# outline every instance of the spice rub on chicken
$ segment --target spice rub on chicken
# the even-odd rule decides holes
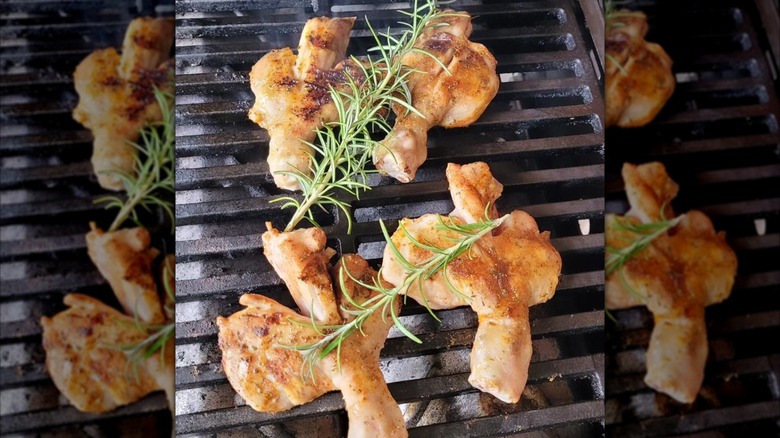
[[[152,122],[159,122],[162,118],[162,113],[153,91],[156,86],[169,93],[172,89],[171,77],[172,64],[169,60],[173,39],[174,23],[169,19],[137,18],[130,23],[125,35],[121,55],[113,48],[97,50],[86,57],[76,68],[74,75],[74,85],[80,101],[73,111],[73,118],[92,131],[94,141],[91,161],[101,187],[116,191],[124,190],[123,183],[116,173],[133,174],[135,160],[139,150],[131,144],[139,139],[141,130]]]
[[[645,36],[648,31],[647,18],[643,12],[625,10],[607,12],[606,47],[607,56],[605,93],[606,97],[606,126],[637,127],[645,125],[654,119],[671,96],[675,88],[675,80],[672,70],[672,60],[660,45],[646,41]]]
[[[43,344],[46,354],[46,365],[50,376],[57,387],[78,410],[85,412],[103,413],[136,401],[154,391],[165,389],[171,408],[173,404],[174,385],[173,378],[173,345],[170,343],[150,357],[136,364],[134,370],[129,357],[120,347],[136,344],[144,340],[149,334],[139,327],[133,317],[126,315],[89,296],[74,293],[65,296],[64,301],[69,308],[52,317],[41,317]]]
[[[447,309],[468,305],[478,314],[479,324],[471,355],[471,374],[468,380],[473,386],[505,402],[516,403],[520,398],[527,380],[532,351],[529,307],[546,301],[552,297],[557,286],[562,264],[558,251],[551,245],[549,232],[540,232],[534,219],[523,211],[515,210],[495,230],[479,239],[468,252],[452,260],[445,271],[440,271],[421,282],[414,281],[403,293],[434,309]],[[441,221],[471,224],[484,217],[486,211],[492,220],[498,216],[494,203],[502,191],[502,185],[494,179],[487,164],[480,162],[461,166],[450,163],[446,170],[455,209],[448,218],[430,213],[416,219],[403,219],[398,230],[390,237],[396,249],[410,263],[417,264],[431,257],[431,252],[415,242],[422,242],[429,247],[446,248],[456,239],[453,233],[440,226]],[[389,244],[384,253],[382,274],[384,280],[396,285],[402,284],[408,274]],[[455,293],[451,286],[457,289],[462,295]]]
[[[312,318],[300,314],[263,295],[245,294],[239,300],[246,308],[228,317],[217,317],[223,368],[232,386],[254,410],[266,412],[279,412],[309,402],[330,391],[341,390],[349,419],[349,437],[404,437],[408,436],[400,409],[390,394],[379,366],[379,355],[393,322],[388,308],[387,313],[375,312],[363,322],[361,332],[345,338],[338,350],[334,350],[308,368],[301,352],[288,347],[309,345],[322,339],[322,335],[312,327]],[[349,254],[343,256],[330,274],[325,266],[312,267],[318,274],[330,276],[337,286],[335,290],[317,289],[317,293],[328,294],[327,300],[338,303],[338,323],[347,323],[356,317],[347,310],[355,308],[343,293],[348,293],[357,304],[364,303],[378,293],[362,286],[349,277],[343,279],[346,290],[342,290],[338,274],[343,265],[355,280],[371,285],[378,275],[360,256]],[[400,310],[400,298],[391,303],[396,313]],[[316,324],[324,324],[315,317]]]
[[[655,324],[647,351],[645,384],[684,403],[693,403],[703,382],[708,348],[705,318],[705,307],[725,300],[730,295],[737,269],[737,256],[727,243],[723,232],[717,232],[709,218],[702,212],[693,210],[675,218],[670,204],[678,191],[678,186],[668,175],[662,163],[652,162],[643,165],[624,164],[622,173],[631,209],[623,216],[607,214],[605,220],[607,255],[614,258],[629,253],[635,254],[623,262],[620,267],[610,272],[608,259],[605,297],[607,309],[615,310],[644,305],[653,313]],[[640,239],[648,240],[648,224],[655,224],[652,229],[659,230],[658,224],[664,222],[667,226],[641,250],[636,251],[636,246]]]

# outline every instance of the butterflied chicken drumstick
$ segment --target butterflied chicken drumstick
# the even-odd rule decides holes
[[[307,21],[299,42],[297,57],[290,48],[270,51],[254,65],[250,73],[250,86],[257,99],[249,112],[249,118],[268,131],[270,137],[268,163],[276,185],[281,188],[291,190],[300,190],[298,180],[285,172],[298,172],[309,174],[313,149],[303,142],[312,142],[316,135],[315,130],[325,123],[338,120],[338,114],[329,94],[329,82],[339,73],[331,71],[344,57],[355,18],[335,18],[319,17]]]
[[[141,130],[149,123],[161,121],[162,114],[153,92],[155,86],[171,91],[170,74],[172,65],[168,60],[173,41],[173,21],[166,19],[138,18],[130,23],[125,35],[121,56],[112,48],[97,50],[86,57],[77,67],[74,73],[74,85],[79,97],[79,103],[73,111],[73,118],[92,131],[94,138],[92,165],[102,188],[118,191],[124,189],[123,184],[116,172],[130,174],[134,173],[134,164],[138,151],[131,143],[139,139]]]
[[[407,437],[404,420],[399,408],[389,392],[379,367],[379,353],[393,324],[390,314],[382,315],[380,311],[370,316],[362,325],[363,336],[356,334],[345,339],[340,348],[340,365],[335,350],[313,365],[311,377],[301,353],[283,346],[302,346],[319,341],[323,337],[311,325],[311,319],[301,315],[271,299],[260,295],[246,294],[239,299],[246,308],[226,318],[218,317],[219,339],[224,371],[233,387],[254,410],[277,413],[308,402],[330,391],[341,390],[349,418],[349,437]],[[371,285],[378,274],[358,255],[344,255],[333,270],[335,277],[343,264],[353,277]],[[357,303],[362,303],[376,294],[347,278],[344,282],[350,295]],[[349,309],[351,305],[341,292],[328,298]],[[340,322],[349,322],[354,316],[342,310],[339,316]],[[396,313],[400,307],[400,299],[394,302]],[[317,272],[328,276],[328,270]],[[323,289],[318,292],[334,294]]]
[[[171,342],[151,357],[137,364],[135,375],[131,373],[129,359],[126,353],[118,348],[139,343],[148,336],[145,330],[139,329],[133,317],[125,315],[95,299],[82,294],[68,294],[63,301],[70,308],[52,317],[43,317],[41,321],[47,368],[57,388],[81,411],[97,413],[111,411],[119,406],[131,403],[154,391],[165,390],[171,407],[173,406],[173,346]]]
[[[645,384],[684,403],[693,402],[702,384],[708,348],[704,310],[706,306],[723,301],[730,295],[737,269],[737,257],[725,240],[725,234],[716,232],[709,218],[699,211],[692,210],[674,220],[677,224],[651,241],[648,246],[623,263],[621,267],[608,275],[606,281],[606,308],[621,309],[645,304],[654,315],[655,325],[647,351]],[[629,250],[640,237],[630,226],[672,220],[673,214],[669,205],[677,193],[677,184],[671,181],[662,163],[654,162],[637,166],[629,163],[625,164],[622,171],[631,208],[625,216],[606,215],[606,244],[611,254]]]
[[[663,107],[674,91],[675,81],[672,71],[672,60],[660,45],[648,42],[644,38],[648,30],[647,19],[643,12],[624,10],[619,10],[607,14],[606,49],[607,54],[605,94],[606,98],[606,127],[614,125],[622,127],[635,127],[642,126],[653,120]]]
[[[418,39],[415,47],[426,51],[429,55],[410,51],[402,60],[404,65],[416,71],[409,76],[408,84],[412,97],[412,104],[425,118],[419,116],[397,105],[393,109],[397,117],[395,126],[386,139],[374,151],[374,163],[381,172],[389,175],[401,182],[408,182],[414,179],[417,170],[427,157],[427,131],[436,125],[448,128],[467,127],[479,118],[498,91],[499,79],[496,73],[496,60],[484,45],[469,40],[472,30],[471,18],[467,13],[448,10],[443,14],[458,14],[439,18]]]
[[[525,212],[516,210],[494,232],[479,239],[468,253],[460,255],[449,263],[445,273],[450,283],[467,298],[462,297],[451,290],[442,270],[420,283],[414,282],[404,293],[434,309],[447,309],[469,304],[478,315],[479,325],[471,354],[471,374],[468,381],[477,388],[493,395],[503,401],[514,403],[519,400],[526,383],[532,350],[528,307],[545,302],[554,295],[561,269],[561,257],[550,242],[549,232],[540,233],[534,219]],[[400,229],[392,235],[392,242],[405,259],[414,264],[422,262],[431,256],[431,252],[412,242],[412,238],[427,245],[442,248],[451,246],[454,235],[439,226],[441,220],[459,223],[474,223],[501,194],[502,186],[494,179],[486,163],[474,163],[462,166],[450,163],[447,168],[447,176],[456,208],[447,219],[430,213],[416,219],[405,219],[400,222],[407,232]],[[407,273],[389,246],[385,249],[382,272],[384,279],[393,284],[402,284]],[[491,207],[488,214],[494,219],[497,215],[496,209]]]

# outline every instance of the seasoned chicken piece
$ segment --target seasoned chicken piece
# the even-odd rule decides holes
[[[338,114],[329,94],[329,86],[332,81],[338,82],[338,71],[331,71],[344,57],[355,18],[336,18],[318,17],[307,21],[300,39],[297,56],[288,48],[270,51],[254,65],[250,73],[250,86],[257,99],[248,114],[250,119],[268,131],[270,137],[268,163],[276,185],[282,189],[297,190],[301,188],[297,180],[286,172],[299,172],[310,175],[310,165],[313,149],[303,142],[314,142],[316,131],[322,124],[338,120]],[[356,77],[358,69],[351,73]]]
[[[123,229],[106,233],[92,222],[90,225],[92,229],[86,236],[88,254],[102,275],[109,283],[123,308],[128,315],[136,315],[143,322],[157,324],[165,321],[161,304],[161,298],[157,288],[152,262],[159,254],[158,250],[150,247],[151,239],[148,231],[142,227]]]
[[[168,19],[137,18],[129,24],[123,44],[121,58],[114,48],[98,50],[87,56],[77,67],[74,73],[74,85],[80,99],[78,105],[73,111],[73,118],[92,131],[94,138],[92,165],[102,188],[118,191],[124,188],[121,180],[113,172],[134,173],[134,161],[139,151],[131,144],[139,139],[141,130],[149,123],[161,121],[162,115],[153,92],[154,85],[171,92],[172,65],[168,60],[173,41],[173,21]]]
[[[683,216],[677,225],[653,240],[650,245],[626,262],[621,269],[610,274],[606,280],[606,306],[609,310],[645,305],[654,313],[655,325],[647,352],[647,373],[645,379],[647,385],[687,404],[694,401],[703,381],[707,350],[707,342],[704,307],[724,300],[730,295],[737,269],[737,256],[725,241],[725,234],[716,232],[709,218],[701,212],[693,210]],[[655,162],[636,166],[626,162],[623,168],[623,175],[632,210],[624,217],[610,214],[606,216],[606,245],[617,250],[627,247],[639,237],[624,225],[641,224],[659,220],[661,204],[668,204],[677,192],[677,186],[668,176],[662,164]],[[665,201],[658,203],[658,196]],[[650,178],[639,175],[655,175]]]
[[[41,317],[43,344],[46,354],[46,366],[54,383],[76,408],[82,411],[98,413],[110,411],[122,405],[131,403],[152,392],[163,389],[169,392],[169,404],[172,400],[173,386],[160,384],[167,378],[172,381],[172,368],[163,364],[172,364],[173,345],[169,345],[165,353],[169,358],[162,358],[160,353],[137,365],[137,378],[133,377],[126,353],[115,347],[137,344],[148,336],[144,330],[139,330],[133,318],[125,315],[95,299],[82,294],[67,294],[64,299],[68,309],[52,317]]]
[[[310,318],[302,316],[271,299],[260,295],[246,294],[240,298],[240,303],[248,307],[226,318],[217,318],[223,367],[232,386],[254,410],[268,412],[283,411],[310,401],[332,390],[341,390],[349,418],[349,437],[406,437],[407,433],[400,409],[389,393],[379,366],[379,353],[393,324],[389,315],[373,314],[362,324],[364,336],[357,332],[345,339],[341,347],[340,369],[334,351],[313,366],[313,379],[302,376],[303,358],[302,353],[281,346],[311,344],[323,338],[311,326]],[[362,258],[356,255],[345,255],[334,269],[334,277],[343,264],[355,278],[370,284],[377,275]],[[375,293],[360,286],[345,275],[344,281],[350,296],[360,304]],[[341,293],[337,296],[347,308],[351,306]],[[343,322],[349,321],[353,316],[343,311]],[[400,299],[394,302],[396,312],[400,309]]]
[[[417,71],[408,77],[408,86],[411,92],[413,107],[426,117],[422,118],[398,105],[393,108],[397,118],[393,130],[374,151],[373,161],[379,171],[405,183],[413,180],[417,170],[427,158],[427,131],[436,126],[452,128],[469,126],[479,118],[497,93],[499,85],[495,59],[484,45],[468,41],[472,31],[471,18],[467,13],[448,10],[443,12],[460,15],[439,18],[418,40],[415,46],[435,56],[438,61],[425,54],[411,52],[402,59],[403,64]],[[446,72],[441,65],[447,66]]]
[[[321,228],[298,229],[288,232],[280,232],[268,221],[266,225],[268,230],[262,237],[265,256],[285,283],[304,317],[314,315],[315,320],[330,324],[336,324],[340,318],[331,280],[328,271],[329,260],[336,254],[336,250],[326,247],[327,239]]]
[[[534,219],[525,212],[516,210],[491,234],[486,235],[476,242],[470,251],[451,261],[446,271],[450,281],[468,300],[461,297],[449,288],[441,270],[420,285],[416,282],[403,292],[421,303],[436,309],[445,309],[469,304],[478,315],[479,325],[471,354],[471,374],[468,381],[475,387],[491,394],[505,402],[516,403],[520,398],[526,383],[532,350],[528,307],[545,302],[555,293],[562,264],[560,255],[550,243],[549,231],[540,233]],[[456,223],[474,223],[476,218],[483,218],[488,202],[492,203],[501,193],[501,185],[493,179],[485,162],[461,166],[448,164],[447,175],[456,209],[447,219],[431,213],[416,219],[404,219],[400,222],[412,238],[438,248],[452,247],[456,234],[439,226],[440,220]],[[431,252],[413,244],[409,237],[399,228],[390,239],[398,250],[410,263],[419,264],[431,256]],[[397,285],[403,282],[407,274],[389,246],[385,249],[382,270],[384,280]]]
[[[642,126],[653,120],[673,93],[675,86],[675,79],[671,69],[673,61],[659,44],[647,42],[644,38],[648,29],[646,17],[642,12],[619,10],[607,17],[606,48],[607,55],[605,92],[606,96],[606,126],[635,127]]]

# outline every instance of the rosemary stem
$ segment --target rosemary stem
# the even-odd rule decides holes
[[[296,209],[290,221],[285,228],[284,232],[292,231],[299,222],[303,220],[309,210],[318,200],[325,190],[326,186],[323,182],[316,186],[318,187],[310,194],[313,196],[307,196],[301,207]]]
[[[327,191],[328,187],[327,181],[332,181],[336,180],[336,176],[337,166],[335,164],[328,167],[328,179],[325,181],[319,181],[315,186],[314,190],[308,193],[303,203],[300,208],[297,208],[290,221],[287,225],[284,231],[287,232],[292,231],[299,222],[304,219],[311,207],[317,203],[323,194]],[[343,153],[347,150],[343,146],[343,144],[339,144],[339,149],[342,153],[335,157],[333,162],[337,162],[341,160]]]
[[[118,230],[121,225],[127,220],[129,216],[140,200],[141,200],[149,193],[143,192],[136,192],[134,196],[127,201],[122,207],[114,220],[108,230],[108,232],[112,232]],[[146,184],[146,180],[142,183]]]

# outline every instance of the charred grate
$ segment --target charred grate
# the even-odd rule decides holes
[[[126,2],[125,6],[113,1],[3,1],[0,14],[2,44],[0,48],[0,170],[0,364],[1,432],[18,436],[117,436],[138,430],[159,431],[159,436],[166,436],[172,422],[164,395],[156,394],[137,403],[104,415],[92,415],[79,412],[61,396],[46,372],[38,319],[43,315],[51,315],[63,309],[62,298],[66,293],[77,291],[117,305],[110,289],[87,256],[84,236],[89,231],[88,220],[109,224],[115,214],[93,204],[93,200],[104,194],[94,178],[89,160],[92,150],[90,133],[72,119],[70,114],[78,99],[72,83],[72,73],[78,63],[93,50],[110,46],[119,47],[129,20],[140,15],[173,15],[172,2]]]
[[[420,347],[393,330],[383,351],[381,364],[391,391],[404,410],[411,436],[497,436],[543,429],[565,436],[599,436],[603,431],[603,151],[601,66],[593,66],[594,47],[578,3],[566,0],[484,5],[470,0],[451,6],[474,14],[474,39],[487,45],[497,58],[502,81],[499,94],[478,123],[467,129],[430,131],[429,158],[413,183],[403,185],[376,177],[371,182],[375,188],[353,203],[352,214],[356,222],[351,236],[346,235],[346,220],[338,210],[319,217],[330,239],[329,244],[343,253],[356,252],[378,265],[383,247],[378,221],[452,210],[443,170],[448,162],[488,161],[495,175],[506,187],[498,209],[524,208],[537,218],[542,229],[552,230],[553,243],[563,253],[564,273],[555,300],[532,309],[534,354],[529,384],[518,406],[503,405],[468,385],[468,354],[477,322],[469,308],[441,312],[444,324],[438,325],[420,306],[409,305],[404,308],[404,322],[427,341]],[[271,183],[266,162],[268,135],[245,117],[254,98],[248,86],[248,70],[267,50],[296,45],[303,25],[311,15],[367,16],[375,27],[394,25],[400,15],[392,11],[409,4],[374,4],[362,1],[307,4],[269,10],[269,3],[186,1],[177,3],[177,371],[177,433],[189,436],[232,436],[246,433],[267,436],[345,436],[347,424],[340,393],[329,394],[305,406],[275,415],[255,412],[237,397],[220,368],[221,353],[217,347],[215,317],[239,311],[238,297],[245,292],[260,292],[292,307],[291,297],[262,254],[260,238],[267,219],[282,227],[291,214],[268,202],[280,193]],[[360,56],[370,44],[364,21],[359,20],[352,34],[350,52]]]
[[[644,357],[653,324],[652,315],[643,308],[614,312],[620,324],[607,323],[607,389],[606,412],[607,434],[615,436],[774,436],[780,429],[780,386],[780,352],[775,342],[755,343],[755,339],[776,339],[780,333],[780,301],[777,295],[780,277],[776,261],[780,256],[780,199],[775,188],[780,179],[777,80],[776,65],[769,54],[768,38],[753,3],[733,1],[657,3],[641,1],[636,6],[647,13],[650,23],[649,40],[660,43],[673,59],[678,88],[658,118],[647,127],[631,130],[611,129],[607,131],[607,211],[623,213],[627,208],[619,174],[622,162],[664,161],[672,178],[680,184],[680,195],[674,203],[677,212],[697,208],[711,217],[717,230],[724,230],[739,259],[738,277],[730,299],[707,309],[709,352],[703,388],[694,404],[686,406],[648,388],[643,381],[645,370]]]

